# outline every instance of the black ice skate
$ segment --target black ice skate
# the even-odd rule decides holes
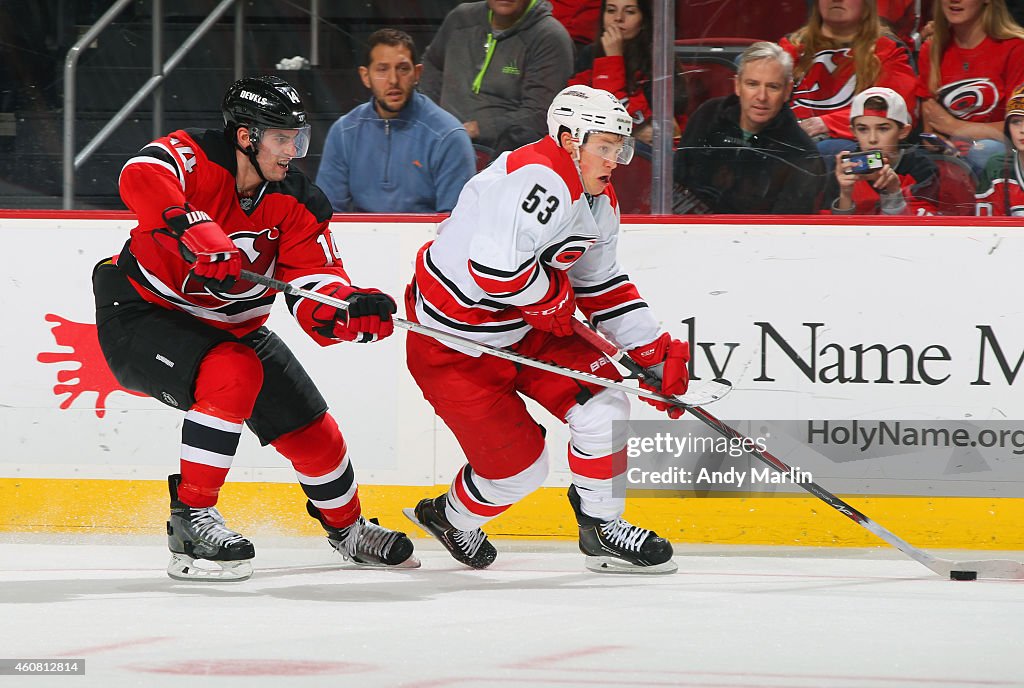
[[[603,522],[582,512],[580,498],[575,485],[569,487],[568,496],[576,516],[579,527],[579,549],[586,557],[586,566],[589,570],[600,573],[674,573],[678,567],[672,558],[673,552],[671,543],[654,532],[633,525],[621,518]]]
[[[420,562],[413,554],[413,542],[402,532],[390,530],[379,525],[376,518],[368,520],[360,515],[355,523],[345,528],[335,528],[324,521],[321,513],[311,502],[307,501],[307,511],[314,518],[318,520],[327,533],[327,538],[332,547],[340,553],[344,559],[359,566],[379,568],[419,568]]]
[[[470,567],[477,569],[485,568],[495,561],[497,553],[484,532],[478,528],[471,531],[458,530],[449,522],[445,515],[445,507],[447,496],[443,494],[435,498],[427,498],[420,501],[414,509],[409,508],[403,509],[403,513],[417,525],[440,541],[456,560]]]
[[[171,578],[182,581],[202,581],[233,582],[247,580],[252,574],[251,561],[254,557],[254,547],[249,540],[225,526],[225,521],[216,508],[193,508],[178,500],[178,490],[182,476],[175,474],[168,477],[170,496],[170,517],[167,523],[168,545],[172,555],[166,571]],[[216,564],[221,568],[215,569],[196,566],[194,560],[205,560]]]

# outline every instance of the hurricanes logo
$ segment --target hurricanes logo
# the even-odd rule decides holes
[[[794,103],[800,106],[820,110],[832,110],[844,107],[850,103],[857,86],[854,62],[848,49],[822,51],[818,54],[793,94]],[[848,74],[846,80],[842,81],[842,76]]]
[[[230,237],[241,253],[242,269],[273,278],[276,265],[277,250],[280,233],[276,228],[268,228],[258,232],[250,231],[231,232]],[[182,288],[182,293],[190,295],[212,295],[224,301],[240,301],[258,298],[268,291],[267,287],[260,285],[254,285],[243,280],[236,283],[230,290],[220,291],[212,289],[208,283],[189,274]]]
[[[541,262],[556,269],[566,269],[580,259],[589,247],[597,240],[592,237],[570,236],[544,248],[540,255]]]
[[[986,115],[996,109],[1000,99],[1000,93],[994,82],[986,78],[971,78],[950,83],[940,88],[938,94],[938,100],[948,112],[961,119],[977,119]]]

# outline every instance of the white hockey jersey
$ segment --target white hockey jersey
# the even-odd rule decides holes
[[[548,136],[541,140],[501,156],[466,184],[450,217],[440,225],[437,239],[422,248],[417,258],[414,282],[416,316],[421,324],[504,348],[521,340],[530,329],[516,307],[539,302],[550,289],[546,269],[567,270],[580,310],[607,336],[624,350],[652,342],[659,334],[659,325],[616,259],[620,214],[612,186],[588,203],[578,171],[569,154]]]

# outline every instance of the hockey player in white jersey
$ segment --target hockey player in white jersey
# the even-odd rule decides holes
[[[557,94],[548,111],[549,137],[503,155],[467,183],[451,216],[441,224],[437,239],[421,249],[406,300],[409,317],[420,323],[534,357],[618,380],[620,375],[604,356],[572,331],[571,320],[577,307],[608,337],[640,364],[661,373],[663,394],[686,392],[688,345],[660,331],[659,324],[616,259],[620,213],[611,181],[612,170],[633,158],[632,119],[608,91],[573,85]],[[624,447],[613,439],[612,422],[630,417],[626,394],[464,350],[410,332],[407,339],[408,366],[426,398],[457,437],[469,461],[456,475],[448,493],[419,502],[414,511],[418,523],[440,540],[459,562],[482,569],[494,561],[497,552],[480,527],[541,485],[550,465],[542,428],[528,413],[522,396],[532,398],[569,427],[568,458],[573,480],[568,495],[579,525],[579,544],[590,568],[602,571],[674,572],[670,542],[621,518],[625,499],[612,494],[612,480],[626,471]]]

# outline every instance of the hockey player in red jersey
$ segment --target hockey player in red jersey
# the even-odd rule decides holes
[[[406,300],[409,317],[429,326],[547,361],[619,380],[615,367],[573,331],[571,320],[577,307],[608,337],[640,363],[660,374],[664,394],[682,394],[688,386],[688,345],[663,331],[616,258],[620,213],[611,181],[613,170],[633,157],[632,119],[611,93],[578,84],[559,92],[548,109],[548,137],[503,155],[467,183],[451,216],[441,224],[436,240],[421,249]],[[415,508],[416,521],[441,541],[457,560],[475,569],[491,565],[497,552],[480,527],[541,485],[549,470],[543,428],[529,415],[523,397],[533,399],[569,428],[568,464],[573,477],[568,496],[578,522],[580,547],[593,571],[674,572],[671,543],[622,519],[624,499],[612,493],[612,481],[626,471],[624,445],[612,435],[612,421],[629,419],[629,402],[624,394],[450,346],[411,332],[407,338],[407,365],[426,398],[456,436],[468,460],[444,495],[422,500]]]
[[[1024,84],[1015,90],[1007,101],[1004,124],[1005,139],[1010,143],[1007,153],[993,157],[987,166],[979,188],[983,190],[976,195],[976,213],[980,216],[1024,216],[1024,134]]]
[[[121,197],[139,220],[120,254],[97,265],[93,275],[99,341],[109,365],[121,384],[186,411],[181,436],[180,473],[169,477],[171,513],[167,526],[172,557],[167,573],[175,579],[245,580],[252,573],[253,543],[228,528],[215,506],[245,424],[292,463],[307,499],[307,512],[324,526],[330,544],[348,560],[366,566],[416,566],[412,544],[404,534],[383,528],[362,517],[355,477],[344,440],[318,389],[280,338],[264,326],[277,293],[239,278],[242,268],[349,301],[347,312],[287,296],[287,305],[305,332],[321,345],[379,340],[392,334],[395,302],[381,291],[351,286],[328,225],[333,210],[322,192],[289,164],[305,155],[309,141],[309,127],[299,93],[278,77],[243,78],[229,88],[223,100],[224,130],[181,129],[150,143],[123,166],[119,181]],[[220,569],[195,567],[196,558],[214,562]]]

